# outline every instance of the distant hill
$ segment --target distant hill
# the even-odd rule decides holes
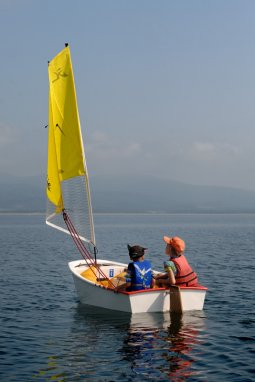
[[[110,179],[105,178],[95,179],[91,178],[91,185],[93,198],[92,202],[95,210],[102,212],[145,212],[190,213],[214,213],[255,212],[255,192],[232,188],[205,186],[199,186],[187,184],[170,180],[165,180],[153,178],[134,179],[118,178]]]
[[[43,176],[20,177],[16,177],[8,175],[0,174],[0,212],[36,212],[45,211],[46,202],[45,195],[45,181]]]
[[[92,202],[94,212],[135,212],[190,213],[226,213],[255,212],[255,192],[231,188],[203,186],[197,186],[169,180],[141,178],[134,178],[130,179],[117,177],[115,178],[103,178],[97,179],[91,178]],[[29,177],[16,177],[0,174],[0,212],[44,212],[46,203],[45,188],[45,176]]]

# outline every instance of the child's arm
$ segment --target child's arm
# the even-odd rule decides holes
[[[171,285],[175,285],[176,284],[176,280],[173,272],[171,268],[168,268],[167,272],[169,281]]]
[[[131,286],[131,283],[125,283],[121,285],[116,287],[115,290],[116,291],[123,291],[124,289],[124,291],[129,287]]]
[[[168,274],[166,273],[160,273],[155,275],[154,273],[153,277],[155,280],[165,278],[169,277],[168,276]]]
[[[162,273],[155,276],[157,286],[164,286],[175,285],[176,283],[174,272],[172,268],[172,266],[170,262],[165,262],[164,267],[166,271],[166,273]]]
[[[127,269],[126,270],[126,274],[125,279],[126,277],[126,283],[124,283],[121,285],[116,287],[115,290],[117,291],[121,290],[125,290],[131,286],[132,272],[132,266],[133,265],[129,264]]]

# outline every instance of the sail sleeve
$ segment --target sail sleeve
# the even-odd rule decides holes
[[[56,151],[55,136],[53,126],[52,118],[51,99],[51,95],[49,92],[49,114],[48,137],[48,161],[47,184],[47,194],[48,198],[56,207],[56,213],[61,212],[64,208],[61,188],[58,168],[58,164]]]

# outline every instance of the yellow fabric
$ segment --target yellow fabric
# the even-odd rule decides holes
[[[96,268],[94,267],[89,267],[89,268],[81,273],[81,276],[91,281],[95,282],[97,281],[96,278],[95,273],[96,275]]]
[[[87,279],[88,280],[100,285],[107,287],[109,286],[109,281],[107,280],[97,281],[96,274],[97,270],[96,267],[89,267],[89,268],[81,273],[81,276]]]
[[[83,149],[78,111],[72,67],[70,51],[69,47],[65,47],[48,65],[49,81],[49,105],[48,164],[47,195],[49,199],[56,207],[56,212],[60,212],[64,207],[61,190],[61,182],[68,179],[86,174],[84,165],[85,159]]]
[[[52,119],[52,115],[50,95],[49,96],[49,124],[48,129],[49,127],[48,134],[48,165],[47,188],[47,195],[49,199],[56,207],[56,213],[60,212],[64,207],[62,196],[60,181],[58,171],[57,158],[56,153],[55,138]]]
[[[122,272],[113,277],[111,280],[112,282],[112,280],[117,278],[118,279],[122,281],[126,281],[126,276],[127,272],[125,271]]]
[[[112,284],[113,285],[116,287],[124,283],[125,283],[125,277],[126,273],[125,271],[119,274],[108,280],[97,281],[95,274],[96,273],[96,269],[95,267],[91,267],[81,273],[81,276],[97,284],[102,285],[106,287],[112,288]]]

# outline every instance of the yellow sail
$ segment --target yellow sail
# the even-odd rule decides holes
[[[59,54],[50,61],[48,65],[49,83],[49,110],[48,135],[47,193],[48,199],[55,209],[47,216],[46,223],[65,231],[60,221],[56,221],[56,215],[58,215],[65,209],[69,209],[74,214],[73,219],[78,221],[81,215],[87,216],[86,222],[87,230],[84,234],[86,240],[94,242],[94,230],[87,172],[79,119],[77,103],[71,57],[69,46],[66,46]]]
[[[56,212],[61,211],[64,207],[61,192],[61,181],[69,179],[73,177],[85,174],[83,149],[80,131],[80,127],[76,97],[69,45],[50,62],[48,66],[49,78],[49,113],[48,164],[47,195],[51,202],[56,205]]]

